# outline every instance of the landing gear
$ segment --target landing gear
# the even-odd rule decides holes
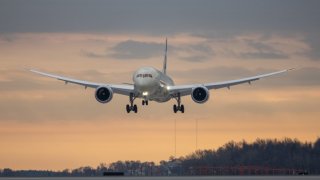
[[[136,114],[138,111],[138,109],[136,104],[133,104],[135,99],[134,95],[132,92],[129,97],[130,105],[128,104],[126,105],[126,109],[127,113],[131,113],[129,112],[134,111]]]
[[[180,105],[180,107],[176,105],[173,105],[173,109],[174,113],[178,113],[176,112],[181,111],[181,113],[184,113],[184,105]]]
[[[148,100],[142,100],[142,105],[144,105],[148,106]]]
[[[175,104],[173,105],[173,109],[174,113],[178,113],[176,112],[181,111],[181,113],[184,113],[184,109],[185,111],[184,106],[185,105],[181,104],[181,99],[180,94],[179,92],[177,97],[174,98],[177,100],[177,105]]]

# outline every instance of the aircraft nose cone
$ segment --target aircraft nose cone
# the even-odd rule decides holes
[[[138,79],[136,82],[136,86],[138,87],[140,91],[148,91],[152,88],[153,84],[153,83],[152,79]]]
[[[142,68],[137,71],[136,72],[134,76],[135,87],[139,92],[145,96],[147,96],[151,94],[155,91],[157,83],[155,78],[156,74],[153,68],[145,67],[143,68]]]

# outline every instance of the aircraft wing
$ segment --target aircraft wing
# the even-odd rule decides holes
[[[129,96],[134,90],[134,89],[133,85],[125,85],[109,84],[99,83],[86,81],[74,79],[57,75],[53,74],[46,73],[31,69],[30,71],[34,73],[42,75],[48,77],[63,81],[67,84],[68,83],[70,83],[80,85],[85,87],[85,88],[89,87],[92,88],[96,88],[101,86],[105,86],[110,87],[113,91],[113,92],[118,94],[125,95]]]
[[[225,81],[219,82],[208,83],[200,84],[180,85],[174,86],[170,86],[168,87],[168,91],[174,96],[180,93],[181,96],[190,95],[192,91],[192,89],[196,87],[203,86],[209,89],[209,90],[212,89],[229,88],[232,86],[240,84],[247,83],[251,84],[251,82],[267,77],[283,73],[288,71],[293,70],[293,68],[291,69],[287,69],[270,73],[258,75],[256,76],[250,77],[234,80]]]

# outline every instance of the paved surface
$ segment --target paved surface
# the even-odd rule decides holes
[[[0,180],[48,180],[46,179],[53,180],[105,180],[141,180],[139,179],[146,180],[177,180],[320,180],[320,176],[210,176],[206,177],[200,176],[202,177],[196,176],[185,176],[183,177],[60,177],[62,178],[49,177],[33,178],[35,177],[29,178],[1,178],[0,176]]]

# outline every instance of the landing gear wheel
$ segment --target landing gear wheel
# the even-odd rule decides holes
[[[173,108],[174,113],[177,113],[178,109],[177,108],[177,104],[176,106],[174,103]]]
[[[148,107],[148,100],[146,100],[145,103]]]
[[[181,113],[184,113],[185,111],[184,105],[181,104],[181,100],[180,93],[178,93],[176,97],[174,97],[177,101],[177,105],[175,104],[173,105],[173,109],[174,113],[177,113],[177,111],[181,111]]]
[[[180,110],[183,114],[184,112],[184,105],[181,105]]]
[[[127,113],[130,113],[131,109],[128,103],[126,106],[126,109]]]
[[[143,99],[142,101],[142,105],[145,105],[145,101]]]
[[[133,107],[133,110],[136,114],[138,110],[136,103]]]

